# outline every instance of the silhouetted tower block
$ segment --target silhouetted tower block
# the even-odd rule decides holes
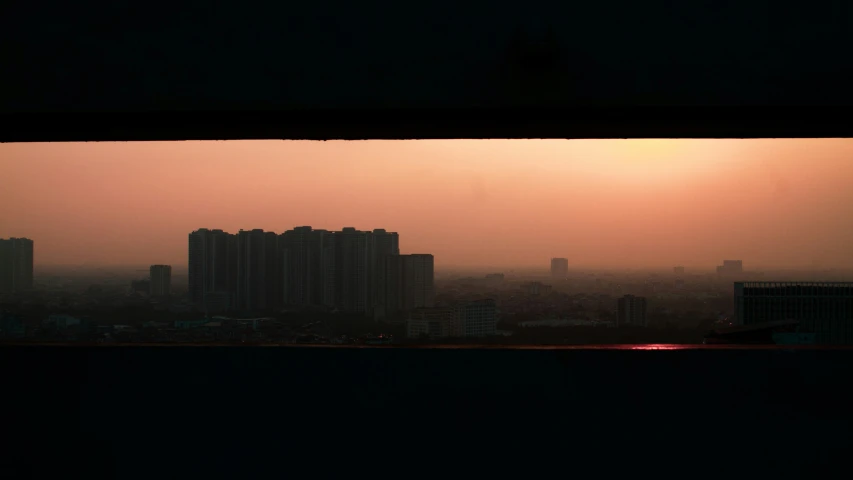
[[[335,233],[335,284],[336,306],[344,312],[371,314],[373,304],[371,292],[372,251],[371,232],[361,231],[351,227],[346,227]]]
[[[404,310],[409,311],[420,308],[430,308],[434,306],[435,293],[434,288],[434,256],[429,254],[402,255],[402,306]]]
[[[10,238],[8,239],[0,239],[0,292],[7,293],[27,291],[33,289],[33,273],[34,241],[26,238]]]
[[[189,298],[191,302],[200,307],[204,306],[207,297],[211,295],[226,296],[233,295],[237,289],[237,249],[236,236],[218,229],[212,230],[203,228],[189,233],[188,270],[188,282]]]
[[[171,266],[167,265],[153,265],[149,267],[150,285],[150,295],[153,297],[166,297],[170,295],[171,291]]]
[[[237,234],[238,252],[238,273],[236,299],[237,308],[250,311],[263,311],[277,307],[276,295],[278,282],[275,277],[276,269],[275,263],[276,255],[276,234],[272,232],[265,232],[259,228],[249,231],[242,230]]]
[[[647,326],[647,317],[646,319],[647,303],[646,298],[630,295],[626,295],[618,299],[617,304],[618,308],[617,323],[618,326]]]
[[[325,284],[327,280],[324,267],[324,256],[328,254],[327,244],[333,245],[332,239],[333,233],[323,230],[314,230],[309,225],[292,229],[279,236],[278,243],[278,263],[280,267],[279,274],[282,298],[282,304],[292,306],[318,306],[325,305],[324,294]]]

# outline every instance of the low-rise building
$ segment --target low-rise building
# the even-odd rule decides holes
[[[450,308],[422,308],[409,313],[407,324],[407,337],[412,338],[417,338],[426,336],[430,338],[443,338],[453,336],[454,317],[455,315],[454,309]]]
[[[494,336],[496,333],[498,314],[497,306],[494,300],[486,299],[467,303],[456,307],[455,322],[454,327],[458,335],[453,336],[474,337]]]

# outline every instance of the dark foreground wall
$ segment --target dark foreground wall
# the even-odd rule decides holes
[[[512,2],[435,0],[430,2],[369,1],[240,2],[232,0],[121,2],[89,0],[73,2],[12,2],[3,12],[14,20],[0,29],[0,43],[11,47],[0,52],[4,73],[0,99],[0,112],[83,112],[219,110],[235,111],[300,109],[542,107],[661,105],[851,105],[853,69],[845,60],[853,42],[849,30],[853,24],[853,8],[844,0],[741,0],[736,2],[651,0],[642,2],[616,0],[573,2],[546,0]]]
[[[30,473],[125,478],[255,478],[258,474],[360,476],[377,474],[408,475],[437,467],[447,475],[506,473],[519,466],[526,477],[542,474],[568,476],[648,475],[693,478],[708,475],[759,475],[752,478],[818,478],[847,469],[844,458],[850,447],[853,350],[679,350],[661,351],[599,350],[442,350],[245,347],[7,347],[0,349],[4,450],[0,478],[16,478]]]
[[[0,92],[0,141],[95,141],[284,138],[288,139],[531,138],[640,138],[851,137],[853,65],[846,60],[853,45],[853,5],[847,0],[701,0],[593,1],[531,0],[516,2],[434,0],[427,2],[321,0],[292,2],[217,0],[122,2],[93,0],[5,2],[1,17],[14,19],[0,30],[0,63],[4,67]]]

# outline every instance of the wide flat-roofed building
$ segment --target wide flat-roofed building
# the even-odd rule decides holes
[[[745,325],[786,320],[796,320],[800,322],[800,331],[815,334],[816,344],[853,344],[853,282],[734,282],[734,305],[736,324]]]

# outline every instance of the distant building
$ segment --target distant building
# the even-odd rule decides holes
[[[213,293],[235,293],[237,289],[238,271],[238,252],[237,237],[221,230],[199,229],[189,234],[188,278],[189,298],[192,303],[197,306],[203,306],[206,295]]]
[[[131,291],[134,293],[143,293],[147,295],[151,293],[151,281],[147,279],[141,280],[135,280],[131,281]]]
[[[455,311],[451,308],[430,308],[426,309],[418,309],[408,314],[407,327],[407,337],[411,338],[428,337],[434,339],[454,336],[453,328],[454,330]]]
[[[738,344],[742,345],[757,344],[770,345],[774,344],[787,345],[806,345],[815,343],[815,335],[802,333],[798,331],[799,322],[792,320],[757,323],[747,325],[729,325],[716,328],[707,333],[703,341],[704,344]]]
[[[381,319],[393,319],[399,315],[403,310],[403,256],[399,255],[388,255],[378,262],[378,268],[375,273],[378,278],[377,282],[376,301],[374,308],[374,318],[378,320]]]
[[[370,293],[372,300],[371,310],[375,318],[381,318],[387,313],[394,314],[395,302],[392,298],[390,307],[388,293],[399,289],[402,278],[395,273],[395,265],[388,265],[389,257],[400,256],[399,241],[399,235],[395,232],[389,232],[383,229],[374,229],[370,236],[370,253],[371,259],[370,282]]]
[[[10,238],[8,239],[0,239],[0,293],[16,293],[31,290],[33,286],[33,268],[34,242],[26,238]]]
[[[453,330],[454,336],[473,337],[479,337],[492,336],[496,335],[497,319],[497,308],[496,303],[492,300],[481,300],[457,306],[455,310]]]
[[[407,326],[407,337],[416,338],[426,336],[430,338],[461,337],[467,337],[471,338],[497,335],[497,306],[493,300],[481,300],[451,307],[426,308],[416,309],[408,313]]]
[[[332,233],[324,230],[315,230],[308,226],[301,226],[285,232],[278,237],[278,261],[280,269],[282,304],[286,306],[294,306],[301,307],[331,305],[332,302],[326,302],[325,295],[327,277],[324,273],[324,262],[330,261],[324,257],[330,254],[329,250],[323,247],[332,245]]]
[[[553,291],[553,287],[549,285],[546,285],[540,282],[532,282],[524,285],[523,287],[527,294],[535,296],[544,296],[549,295]]]
[[[408,254],[406,255],[386,255],[383,260],[377,263],[378,270],[373,273],[378,279],[376,283],[377,289],[375,297],[374,318],[379,319],[393,319],[399,315],[418,309],[428,309],[433,307],[435,302],[434,271],[434,257],[429,254]]]
[[[541,319],[521,322],[517,325],[523,328],[540,327],[611,327],[613,326],[612,322],[600,321],[585,319]]]
[[[568,259],[564,258],[551,258],[551,267],[550,269],[552,277],[564,278],[568,276]]]
[[[647,326],[646,312],[647,310],[647,298],[630,295],[626,295],[618,299],[617,306],[617,326]]]
[[[685,267],[681,266],[677,266],[673,268],[673,270],[675,275],[684,275],[685,271]]]
[[[279,270],[276,266],[277,235],[272,232],[266,232],[260,228],[251,230],[240,230],[237,236],[237,288],[235,296],[236,308],[248,311],[264,311],[278,307],[280,295],[278,295],[280,283],[276,275]]]
[[[430,308],[434,306],[435,291],[434,286],[434,257],[430,254],[411,254],[407,255],[401,255],[402,259],[402,306],[405,311],[421,308]]]
[[[196,309],[203,308],[208,311],[220,311],[226,305],[229,310],[261,311],[289,307],[323,307],[349,313],[360,313],[382,317],[389,313],[394,315],[402,310],[404,301],[414,308],[431,305],[433,294],[431,266],[431,256],[424,256],[419,260],[399,255],[399,234],[381,229],[362,231],[348,226],[339,231],[316,230],[309,226],[300,226],[279,235],[261,230],[241,230],[236,236],[220,230],[200,229],[189,234],[189,298]],[[403,271],[404,261],[409,268]]]
[[[734,275],[743,273],[743,262],[740,260],[724,260],[722,265],[716,267],[717,273],[721,275]]]
[[[371,314],[373,305],[373,296],[371,290],[372,282],[371,271],[374,266],[374,258],[371,251],[372,241],[371,232],[358,230],[352,227],[346,227],[335,233],[335,265],[334,269],[335,283],[335,306],[343,312]]]
[[[815,333],[815,342],[819,344],[853,344],[853,282],[734,282],[735,324],[744,326],[790,320],[799,322],[799,333]]]
[[[153,297],[166,297],[170,295],[171,289],[171,266],[167,265],[152,265],[149,270],[150,274],[150,295]]]

